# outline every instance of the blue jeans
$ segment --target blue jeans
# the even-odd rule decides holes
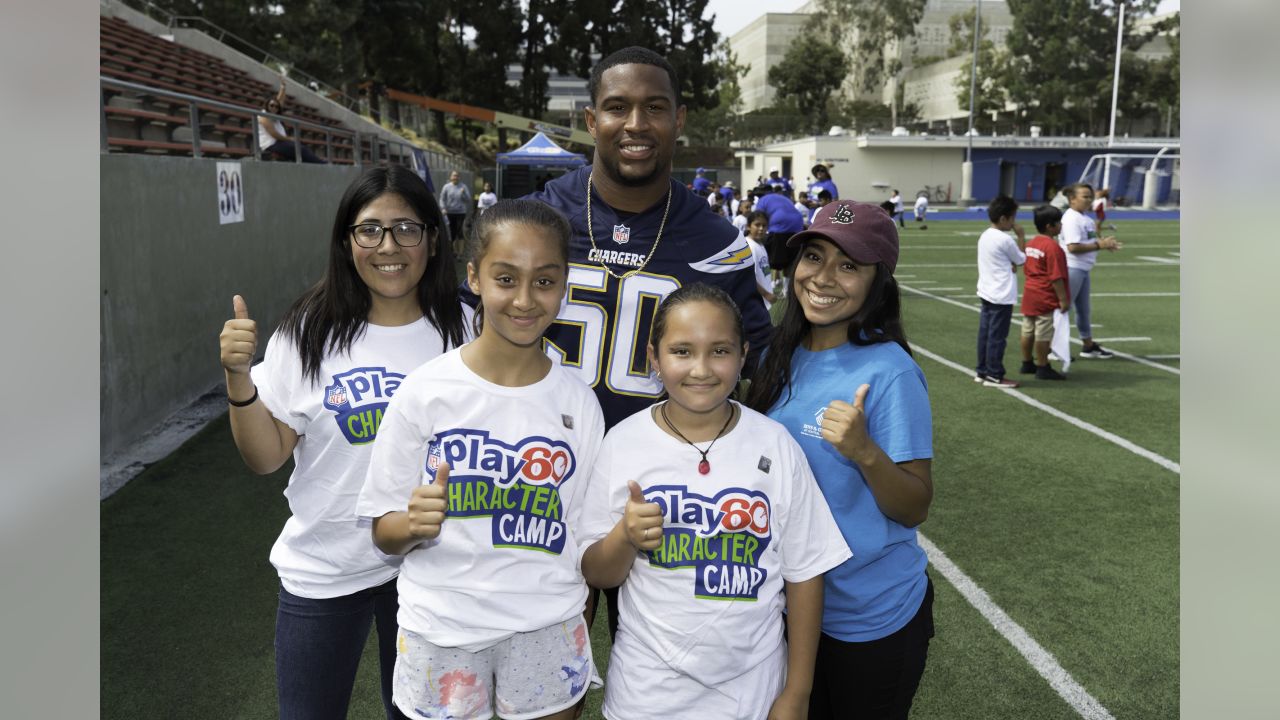
[[[290,162],[295,161],[295,149],[300,149],[303,163],[326,164],[324,160],[320,159],[306,145],[296,144],[292,141],[277,141],[270,146],[262,150],[264,159],[276,159]]]
[[[1091,325],[1090,284],[1090,271],[1069,268],[1069,276],[1068,280],[1071,309],[1075,316],[1077,329],[1082,340],[1092,339]]]
[[[381,695],[388,720],[408,720],[392,703],[392,683],[396,652],[398,598],[395,578],[384,584],[342,597],[321,599],[302,598],[280,588],[275,643],[280,720],[345,720],[359,662],[375,619],[381,668]]]
[[[993,304],[983,298],[977,342],[977,362],[976,371],[978,376],[1002,379],[1006,372],[1003,363],[1011,321],[1013,306]]]

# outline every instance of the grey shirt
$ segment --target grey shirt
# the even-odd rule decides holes
[[[445,214],[465,214],[469,211],[472,201],[470,190],[460,182],[458,183],[446,183],[440,191],[440,203]]]

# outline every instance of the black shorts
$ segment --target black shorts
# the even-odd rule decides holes
[[[845,642],[824,634],[820,636],[808,717],[812,720],[842,720],[849,718],[906,719],[926,663],[929,641],[934,635],[933,611],[933,583],[928,579],[926,593],[915,616],[901,629],[881,639],[857,643]]]
[[[766,238],[766,249],[770,266],[773,271],[786,272],[798,251],[797,249],[785,247],[793,233],[777,233],[769,232]]]

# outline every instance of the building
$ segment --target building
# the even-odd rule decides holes
[[[817,161],[828,166],[842,198],[879,203],[887,199],[897,188],[909,204],[923,190],[935,204],[956,204],[961,198],[961,170],[969,140],[962,136],[858,136],[837,135],[804,137],[757,148],[737,150],[741,187],[754,187],[771,167],[779,167],[784,176],[792,177],[797,188],[805,188],[812,179],[810,170]],[[1048,201],[1062,187],[1080,179],[1091,157],[1106,153],[1156,153],[1161,147],[1179,148],[1179,138],[1119,139],[1109,151],[1106,138],[1037,137],[973,137],[973,194],[976,202],[984,205],[1000,193],[1032,205]],[[1114,167],[1110,181],[1116,204],[1140,204],[1146,163],[1135,161]],[[1180,189],[1175,174],[1166,174],[1158,185],[1156,203],[1174,202]]]
[[[780,62],[789,47],[800,35],[804,24],[809,18],[809,13],[766,13],[729,38],[730,48],[740,64],[750,66],[748,72],[739,79],[741,91],[742,113],[753,112],[773,105],[775,94],[767,79],[768,70]]]
[[[804,25],[816,9],[816,2],[810,1],[793,13],[766,13],[729,38],[730,47],[741,63],[750,64],[750,71],[740,79],[744,113],[772,106],[775,93],[767,80],[768,69],[779,63],[793,41],[799,37]],[[926,64],[948,57],[951,43],[950,21],[952,16],[965,13],[974,7],[973,0],[929,0],[915,36],[900,48],[894,43],[885,49],[887,57],[902,60],[904,74],[919,64]],[[982,5],[982,23],[990,29],[987,37],[1001,46],[1013,21],[1004,0],[985,0]],[[857,72],[854,67],[843,90],[845,97],[870,100],[889,104],[895,94],[897,85],[892,79],[873,91],[865,92],[856,87]],[[926,98],[924,104],[944,104],[945,100]],[[947,90],[938,85],[938,92],[949,93],[954,101],[954,89]]]
[[[932,132],[937,130],[963,132],[967,128],[968,108],[959,104],[957,89],[960,83],[967,83],[969,78],[967,71],[970,54],[935,59],[917,53],[913,64],[902,75],[904,102],[913,103],[920,109],[921,119]],[[988,5],[1000,5],[1004,14],[992,13],[990,31],[986,38],[993,41],[997,49],[1003,48],[1005,39],[1011,27],[1012,20],[1004,3],[982,2],[982,27],[989,27]],[[1171,53],[1167,34],[1161,33],[1134,52],[1135,56],[1147,61],[1167,58]],[[1145,32],[1153,25],[1167,18],[1170,14],[1142,17],[1135,21],[1135,30]],[[932,38],[937,37],[937,26],[927,27],[923,21],[917,31]],[[1135,135],[1159,130],[1149,123],[1134,129]],[[1015,110],[1010,104],[1007,110]],[[946,3],[950,5],[969,3]]]

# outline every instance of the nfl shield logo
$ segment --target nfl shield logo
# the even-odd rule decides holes
[[[328,401],[331,406],[342,406],[347,404],[347,397],[345,388],[339,385],[329,390]]]
[[[629,240],[631,229],[624,225],[615,225],[613,228],[613,241],[618,244],[626,244]]]

